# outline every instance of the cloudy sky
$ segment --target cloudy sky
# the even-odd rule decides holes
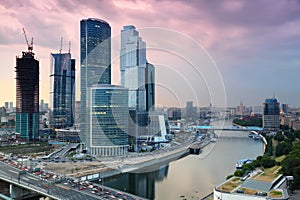
[[[197,101],[196,105],[205,106],[212,102],[216,105],[223,105],[217,100],[223,97],[227,105],[235,106],[242,101],[247,105],[260,105],[266,97],[272,97],[274,92],[280,102],[287,103],[291,106],[300,106],[300,1],[294,0],[255,0],[249,1],[237,0],[165,1],[161,0],[135,1],[114,0],[110,1],[91,0],[87,1],[78,0],[24,1],[14,1],[0,0],[0,16],[1,20],[0,37],[0,84],[0,106],[5,101],[15,101],[15,57],[28,48],[21,30],[24,26],[28,38],[34,37],[34,51],[40,62],[40,99],[44,99],[49,103],[49,96],[50,52],[56,53],[60,48],[60,37],[64,38],[63,50],[68,51],[68,41],[72,42],[71,51],[73,56],[77,61],[77,77],[80,78],[79,55],[79,23],[82,18],[98,18],[107,21],[112,28],[112,37],[119,38],[120,31],[124,25],[132,24],[140,30],[140,35],[145,40],[149,47],[160,39],[168,42],[154,51],[150,50],[146,58],[156,66],[158,87],[157,105],[182,105],[184,101],[189,100]],[[113,70],[113,81],[116,85],[119,80],[119,71],[118,61],[114,61]],[[194,77],[192,66],[199,69],[200,78]],[[172,45],[176,50],[174,54],[179,60],[172,58]],[[180,94],[176,90],[191,92]],[[193,59],[198,56],[199,60],[193,63]],[[182,100],[172,101],[172,92],[174,98]]]

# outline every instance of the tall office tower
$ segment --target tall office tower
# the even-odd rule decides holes
[[[29,51],[27,52],[22,52],[22,57],[16,57],[16,65],[15,69],[16,73],[16,133],[20,133],[21,140],[28,141],[32,141],[38,138],[39,124],[39,61],[34,58],[34,54],[28,47]]]
[[[146,99],[146,109],[147,111],[154,110],[155,100],[155,69],[153,65],[147,62],[146,65],[145,79]]]
[[[280,122],[279,113],[280,115],[279,108],[279,103],[275,97],[271,98],[267,98],[263,104],[263,128],[266,130],[278,130],[280,126]]]
[[[124,26],[121,32],[121,42],[120,59],[121,85],[129,89],[129,109],[139,111],[146,111],[146,99],[145,80],[146,58],[146,44],[139,35],[134,26],[130,25],[128,26]]]
[[[82,142],[85,143],[86,141],[86,136],[89,132],[89,113],[87,112],[89,108],[91,100],[87,94],[87,91],[91,85],[96,84],[111,84],[111,29],[110,25],[106,22],[99,19],[90,18],[88,19],[84,19],[80,21],[80,51],[81,83],[81,94],[80,103],[81,101],[80,110],[81,108],[80,117],[80,137]]]
[[[87,142],[86,144],[88,149],[92,155],[110,156],[115,155],[121,155],[127,152],[129,147],[128,142],[128,114],[129,116],[128,107],[128,90],[120,86],[116,86],[107,84],[96,84],[89,88],[87,95],[91,98],[89,109],[89,123],[90,131],[86,138]]]
[[[121,39],[120,60],[121,82],[122,86],[128,89],[128,104],[130,117],[129,124],[129,143],[131,147],[131,150],[137,150],[137,138],[141,135],[146,134],[147,128],[146,128],[148,121],[148,114],[146,111],[146,91],[145,87],[146,53],[146,44],[139,35],[134,26],[129,25],[123,27],[123,30],[121,30]]]
[[[51,54],[51,73],[50,77],[51,81],[51,92],[50,90],[51,98],[51,106],[52,110],[51,115],[51,127],[55,129],[59,129],[68,127],[72,127],[74,125],[75,105],[75,59],[71,59],[71,53],[59,53],[57,54]]]

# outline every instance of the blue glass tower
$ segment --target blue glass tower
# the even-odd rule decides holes
[[[93,18],[90,18],[81,20],[80,25],[80,52],[81,82],[80,115],[80,137],[82,142],[86,144],[86,135],[90,133],[89,120],[89,112],[90,108],[89,108],[91,100],[87,94],[87,90],[94,84],[111,84],[111,29],[110,25],[106,22],[102,20]]]
[[[58,54],[51,54],[51,76],[50,74],[51,82],[51,106],[52,110],[51,115],[51,127],[58,129],[74,126],[75,96],[75,59],[71,59],[71,53],[60,53]]]
[[[263,112],[263,128],[266,130],[273,130],[275,131],[279,129],[280,127],[280,108],[279,103],[275,97],[271,98],[267,98],[264,103]]]

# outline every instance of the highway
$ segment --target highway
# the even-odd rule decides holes
[[[0,179],[18,186],[29,190],[34,191],[44,196],[47,196],[54,199],[62,199],[67,200],[82,199],[86,200],[103,199],[114,199],[117,195],[121,199],[128,199],[132,200],[137,199],[143,199],[136,196],[117,191],[106,187],[101,187],[91,183],[83,183],[77,182],[75,185],[72,179],[68,178],[64,181],[57,184],[52,183],[46,180],[41,179],[39,176],[33,174],[27,173],[20,175],[18,174],[21,170],[9,164],[4,162],[0,162]]]
[[[56,199],[92,199],[99,199],[92,195],[66,187],[60,187],[55,185],[49,184],[46,182],[42,180],[37,177],[30,174],[26,174],[20,175],[20,180],[18,181],[19,172],[20,170],[0,161],[0,179],[8,179],[12,182],[16,183],[20,183],[16,185],[21,185],[21,187],[28,188],[31,190],[39,191],[39,193],[43,194],[47,194],[47,196]]]

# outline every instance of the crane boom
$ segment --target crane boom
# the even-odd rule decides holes
[[[27,38],[26,33],[24,28],[22,28],[25,39],[28,47],[28,51],[31,52],[32,52],[33,48],[33,37],[32,39],[30,45]]]

